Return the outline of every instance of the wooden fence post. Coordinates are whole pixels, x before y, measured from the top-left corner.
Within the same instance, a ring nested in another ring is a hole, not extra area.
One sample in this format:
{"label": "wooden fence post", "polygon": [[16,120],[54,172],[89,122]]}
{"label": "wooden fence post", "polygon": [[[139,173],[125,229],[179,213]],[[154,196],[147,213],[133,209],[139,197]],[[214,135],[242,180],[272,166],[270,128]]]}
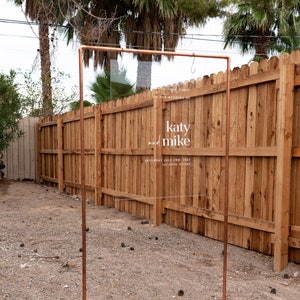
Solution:
{"label": "wooden fence post", "polygon": [[40,184],[40,150],[41,144],[40,127],[40,123],[37,123],[35,126],[36,146],[35,144],[36,150],[36,163],[35,178],[35,182],[39,184]]}
{"label": "wooden fence post", "polygon": [[59,118],[57,121],[57,131],[58,149],[58,156],[57,160],[58,164],[58,186],[59,192],[63,192],[64,190],[64,174],[63,155],[63,122],[62,118]]}
{"label": "wooden fence post", "polygon": [[276,182],[275,205],[275,229],[274,252],[274,271],[281,271],[288,263],[288,254],[289,246],[288,242],[289,234],[289,224],[290,194],[292,143],[293,115],[293,94],[294,86],[295,66],[292,64],[285,64],[283,60],[280,67],[280,81],[279,88],[278,111],[277,144]]}
{"label": "wooden fence post", "polygon": [[101,118],[102,120],[101,110],[99,105],[96,105],[94,111],[94,116],[95,116],[94,120],[95,124],[94,123],[95,129],[95,138],[94,142],[95,150],[95,180],[94,184],[95,190],[95,205],[99,205],[101,204],[102,194],[102,180],[101,175],[102,177],[101,166],[101,134],[102,136],[101,129]]}
{"label": "wooden fence post", "polygon": [[[153,222],[156,227],[162,223],[162,192],[163,183],[162,182],[163,178],[162,173],[162,146],[160,142],[154,144],[154,160],[153,164],[155,169],[154,176],[155,176],[154,181],[154,194],[153,217]],[[161,137],[163,123],[162,125],[162,99],[160,95],[158,97],[157,94],[154,98],[154,140],[159,141]]]}

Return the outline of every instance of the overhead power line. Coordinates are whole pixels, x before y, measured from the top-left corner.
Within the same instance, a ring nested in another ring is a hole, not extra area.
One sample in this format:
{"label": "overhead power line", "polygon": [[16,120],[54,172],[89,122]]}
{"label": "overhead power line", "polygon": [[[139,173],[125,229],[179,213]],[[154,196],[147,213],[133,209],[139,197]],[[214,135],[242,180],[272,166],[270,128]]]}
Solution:
{"label": "overhead power line", "polygon": [[[223,35],[219,34],[213,34],[193,33],[187,33],[183,35],[183,39],[193,39],[206,40],[216,42],[224,42],[223,39]],[[0,19],[0,23],[14,24],[19,25],[34,25],[38,26],[40,24],[37,22],[35,22],[20,20],[4,19]],[[126,31],[114,30],[114,29],[110,31],[112,31],[122,33],[127,33],[145,35],[160,35],[163,33],[159,32],[155,32],[137,31],[131,30],[133,31]],[[177,33],[173,32],[164,33],[164,35],[170,36],[174,36],[178,37],[181,36]],[[61,25],[57,25],[49,23],[48,25],[51,27],[66,28],[69,26]],[[220,38],[222,39],[204,39],[204,37]],[[278,38],[275,36],[264,36],[267,38]],[[256,35],[246,36],[254,38],[259,36]],[[243,35],[233,35],[236,37],[243,37]],[[284,37],[289,37],[287,36],[281,36]]]}
{"label": "overhead power line", "polygon": [[[222,43],[224,44],[225,42],[222,35],[218,34],[214,34],[192,33],[187,33],[181,37],[181,40],[186,41],[199,41],[203,42]],[[37,22],[33,22],[21,20],[4,19],[0,19],[0,23],[22,25],[37,26],[38,24]],[[134,31],[126,31],[125,33],[129,33],[139,35],[161,35],[161,32],[156,32]],[[6,34],[0,33],[0,37],[3,36],[7,37],[28,38],[32,39],[33,38],[38,38],[38,36],[14,35],[10,34]],[[173,36],[177,38],[180,37],[178,33],[168,32],[170,33],[164,33],[165,36]],[[66,28],[66,26],[49,24],[49,26],[59,28]],[[109,44],[111,45],[100,44],[103,46],[119,47],[119,44]],[[116,32],[123,33],[125,31],[115,30],[111,30]],[[60,39],[56,38],[55,40],[66,41],[66,39]],[[273,38],[277,39],[277,37],[271,36],[265,38]],[[235,37],[243,37],[240,35],[235,35]],[[76,40],[71,43],[79,43]],[[254,38],[258,36],[250,36]],[[237,41],[233,43],[239,44]],[[136,45],[135,48],[139,48]],[[192,51],[191,49],[188,50]],[[167,50],[169,49],[164,49]]]}
{"label": "overhead power line", "polygon": [[0,19],[0,23],[14,24],[19,25],[38,25],[38,23],[36,22],[32,22],[20,20],[3,19]]}

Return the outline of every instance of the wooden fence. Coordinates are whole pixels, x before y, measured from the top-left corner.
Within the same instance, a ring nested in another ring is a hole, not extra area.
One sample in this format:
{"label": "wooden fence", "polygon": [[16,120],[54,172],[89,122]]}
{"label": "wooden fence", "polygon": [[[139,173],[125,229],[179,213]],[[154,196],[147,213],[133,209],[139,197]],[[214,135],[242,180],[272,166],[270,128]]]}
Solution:
{"label": "wooden fence", "polygon": [[[223,240],[223,216],[225,185],[225,124],[226,74],[221,72],[198,80],[150,91],[134,96],[85,109],[85,132],[86,182],[87,198],[94,200],[96,204],[114,207],[140,217],[151,218],[157,226],[162,222],[218,240]],[[291,56],[287,55],[234,69],[231,76],[229,199],[229,212],[228,241],[232,244],[274,256],[274,270],[282,270],[290,260],[300,264],[300,190],[299,186],[300,166],[300,52],[294,52]],[[38,128],[38,143],[37,172],[39,179],[50,184],[58,185],[59,190],[74,194],[80,193],[80,134],[79,111],[43,119]]]}
{"label": "wooden fence", "polygon": [[25,134],[19,139],[11,143],[9,147],[3,152],[4,156],[3,160],[4,160],[6,166],[4,170],[5,177],[9,179],[20,180],[35,180],[36,162],[36,158],[35,135],[35,131],[36,125],[39,121],[39,118],[28,117],[20,120],[20,128]]}

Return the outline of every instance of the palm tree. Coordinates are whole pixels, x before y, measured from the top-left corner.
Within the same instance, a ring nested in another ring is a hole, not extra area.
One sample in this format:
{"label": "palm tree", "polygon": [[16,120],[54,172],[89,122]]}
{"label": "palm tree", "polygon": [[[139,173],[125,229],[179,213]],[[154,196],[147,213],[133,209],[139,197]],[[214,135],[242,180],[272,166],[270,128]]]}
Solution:
{"label": "palm tree", "polygon": [[[90,89],[92,92],[92,96],[95,100],[96,103],[102,103],[123,98],[128,97],[135,94],[139,92],[127,77],[127,73],[126,69],[122,68],[115,72],[111,73],[107,70],[96,76],[96,80],[91,84]],[[69,104],[70,110],[78,110],[80,105],[79,101],[75,101]],[[84,107],[89,106],[94,104],[91,101],[84,100]]]}
{"label": "palm tree", "polygon": [[[222,13],[222,9],[227,6],[229,1],[223,0],[218,1],[196,0],[133,0],[132,3],[131,13],[128,14],[125,21],[121,24],[125,37],[127,47],[164,51],[162,50],[174,51],[179,41],[184,35],[188,26],[199,25],[204,24],[209,17],[216,17]],[[150,89],[151,85],[151,73],[152,61],[161,61],[161,56],[145,55],[137,55],[138,64],[137,77],[137,87],[145,89]],[[174,57],[168,56],[169,61]]]}
{"label": "palm tree", "polygon": [[[70,111],[76,110],[80,109],[80,101],[74,101],[69,104]],[[93,105],[93,103],[89,102],[91,101],[85,100],[83,102],[84,107],[87,107]]]}
{"label": "palm tree", "polygon": [[[48,116],[53,114],[52,96],[51,79],[51,60],[50,53],[49,30],[49,26],[52,26],[62,24],[65,20],[68,13],[74,11],[74,4],[72,7],[72,1],[58,0],[25,0],[25,15],[32,21],[36,21],[39,26],[39,50],[41,62],[41,75],[42,87],[43,109],[43,115]],[[14,3],[19,6],[23,5],[23,0],[14,0]]]}
{"label": "palm tree", "polygon": [[239,46],[243,54],[254,50],[255,54],[253,60],[260,61],[261,59],[268,58],[270,53],[275,52],[289,52],[300,47],[300,40],[298,37],[300,33],[299,17],[300,7],[300,0],[294,1],[265,0],[261,1],[248,0],[246,1],[239,1],[236,8],[236,12],[228,15],[225,20],[223,30],[225,44],[224,48],[237,45]]}
{"label": "palm tree", "polygon": [[[114,46],[120,42],[121,36],[118,28],[123,12],[126,11],[123,1],[113,0],[102,1],[94,0],[81,1],[81,6],[67,24],[65,33],[69,42],[73,39],[75,35],[79,36],[81,45],[91,45]],[[110,62],[112,59],[116,60],[117,54],[112,52],[108,53],[85,50],[84,53],[84,60],[85,66],[89,66],[89,61],[93,59],[95,69],[100,65],[105,67],[108,72],[110,69]]]}
{"label": "palm tree", "polygon": [[[185,34],[186,27],[190,25],[202,24],[210,16],[217,16],[219,10],[227,4],[226,0],[216,1],[196,0],[187,1],[183,0],[127,0],[119,1],[115,0],[107,1],[91,0],[86,6],[85,15],[81,12],[74,17],[71,23],[81,25],[74,31],[74,25],[69,26],[67,35],[69,39],[73,38],[75,32],[79,35],[81,43],[87,45],[116,46],[125,41],[126,46],[139,49],[160,50],[165,50],[174,51],[180,38]],[[137,87],[150,89],[151,83],[151,72],[152,60],[160,61],[162,56],[142,55],[138,55],[138,76]],[[105,66],[109,71],[110,61],[117,58],[117,53],[107,53],[88,50],[84,52],[84,62],[87,67],[91,58],[93,59],[95,69],[98,65]],[[103,30],[103,20],[108,18],[112,21],[108,24],[107,30]]]}
{"label": "palm tree", "polygon": [[112,74],[106,70],[101,74],[96,77],[96,81],[91,85],[91,90],[95,99],[97,103],[101,103],[106,102],[112,100],[130,96],[138,92],[128,78],[127,79],[126,69],[122,68],[118,72],[114,72],[114,74]]}
{"label": "palm tree", "polygon": [[[177,9],[175,1],[169,0],[155,0],[151,1],[135,0],[131,2],[133,3],[132,13],[127,15],[127,17],[121,25],[125,36],[126,45],[137,48],[162,51],[163,49],[173,51],[178,43],[179,38],[182,37],[185,32],[184,19],[182,13]],[[156,56],[145,54],[140,54],[136,56],[138,61],[137,78],[137,86],[146,89],[150,89],[151,85],[151,76],[152,60],[159,61],[161,60],[161,56]]]}

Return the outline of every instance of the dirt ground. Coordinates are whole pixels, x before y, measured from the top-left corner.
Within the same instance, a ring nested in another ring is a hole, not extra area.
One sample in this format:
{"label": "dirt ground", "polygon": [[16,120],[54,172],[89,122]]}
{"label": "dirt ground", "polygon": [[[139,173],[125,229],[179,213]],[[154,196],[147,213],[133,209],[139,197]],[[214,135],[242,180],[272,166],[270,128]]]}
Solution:
{"label": "dirt ground", "polygon": [[[153,226],[150,221],[137,218],[110,208],[96,207],[92,204],[87,204],[87,265],[86,269],[87,299],[205,299],[222,299],[223,281],[223,243],[162,224],[158,227]],[[21,299],[44,300],[68,299],[73,300],[82,299],[81,214],[81,203],[78,197],[58,193],[56,189],[28,182],[19,182],[3,180],[0,185],[0,298],[14,300]],[[232,246],[228,247],[227,299],[283,299],[288,300],[299,299],[300,291],[300,265],[290,263],[286,269],[279,273],[272,272],[272,257]]]}

